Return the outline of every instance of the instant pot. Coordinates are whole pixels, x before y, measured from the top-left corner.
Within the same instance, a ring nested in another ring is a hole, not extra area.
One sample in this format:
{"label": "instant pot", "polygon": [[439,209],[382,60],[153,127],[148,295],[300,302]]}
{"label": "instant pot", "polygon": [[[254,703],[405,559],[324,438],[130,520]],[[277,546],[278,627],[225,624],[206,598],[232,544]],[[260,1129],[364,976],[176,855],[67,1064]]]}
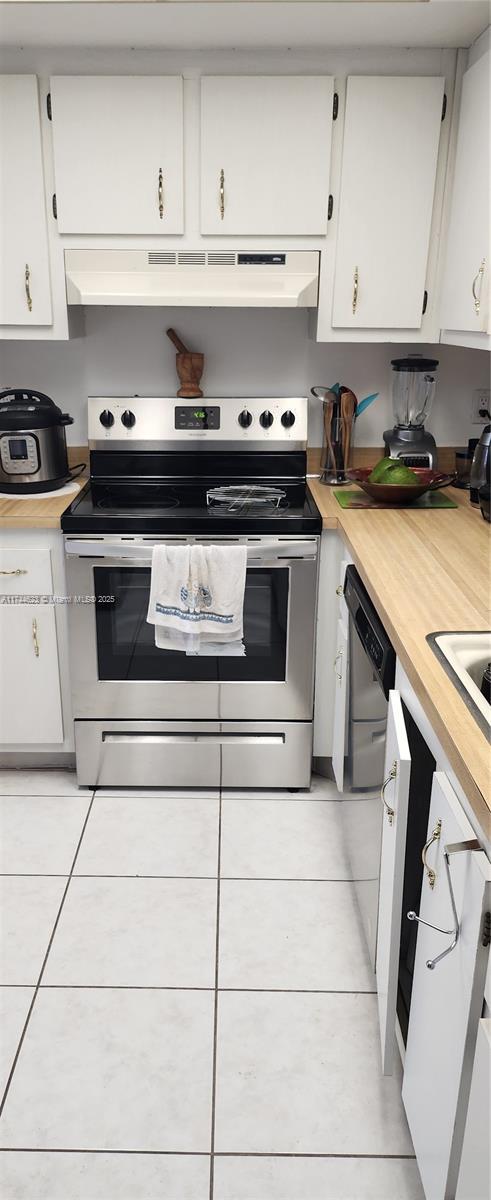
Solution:
{"label": "instant pot", "polygon": [[73,422],[73,418],[60,410],[50,398],[41,392],[30,390],[8,389],[0,392],[0,492],[24,494],[54,490],[62,486],[73,477],[68,466],[65,427]]}

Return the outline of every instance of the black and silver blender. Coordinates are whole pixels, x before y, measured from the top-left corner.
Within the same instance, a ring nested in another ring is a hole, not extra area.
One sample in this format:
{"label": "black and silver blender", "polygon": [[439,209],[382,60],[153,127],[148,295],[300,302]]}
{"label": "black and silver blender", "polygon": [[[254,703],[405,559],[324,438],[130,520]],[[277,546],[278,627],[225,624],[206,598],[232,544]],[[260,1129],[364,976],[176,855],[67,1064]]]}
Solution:
{"label": "black and silver blender", "polygon": [[436,387],[435,372],[438,366],[438,361],[415,354],[404,358],[392,360],[393,375],[392,388],[392,401],[396,423],[393,428],[384,432],[385,455],[394,458],[398,458],[409,467],[425,467],[436,470],[437,462],[437,449],[434,437],[426,431],[424,423],[430,411]]}

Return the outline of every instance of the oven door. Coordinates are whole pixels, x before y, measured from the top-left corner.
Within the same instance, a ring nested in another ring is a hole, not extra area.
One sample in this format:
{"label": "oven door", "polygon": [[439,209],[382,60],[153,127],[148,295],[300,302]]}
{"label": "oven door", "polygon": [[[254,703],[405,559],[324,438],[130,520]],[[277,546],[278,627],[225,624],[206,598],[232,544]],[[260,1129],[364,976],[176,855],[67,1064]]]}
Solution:
{"label": "oven door", "polygon": [[[156,538],[107,538],[65,538],[68,588],[72,600],[69,611],[74,716],[79,718],[110,717],[118,718],[247,719],[309,720],[312,716],[313,670],[318,548],[318,538],[213,539],[214,543],[246,543],[248,560],[244,606],[245,657],[192,656],[155,648],[154,627],[146,621],[149,594],[151,555]],[[167,538],[166,543],[182,544],[191,539]],[[211,539],[199,538],[200,545],[211,544]]]}

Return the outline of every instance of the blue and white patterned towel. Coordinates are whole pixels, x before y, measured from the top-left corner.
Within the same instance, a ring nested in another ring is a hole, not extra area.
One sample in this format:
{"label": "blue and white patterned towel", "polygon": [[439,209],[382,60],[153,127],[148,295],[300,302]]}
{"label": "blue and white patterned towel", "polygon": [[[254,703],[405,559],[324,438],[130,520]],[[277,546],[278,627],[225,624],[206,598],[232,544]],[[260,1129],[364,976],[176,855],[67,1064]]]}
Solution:
{"label": "blue and white patterned towel", "polygon": [[150,594],[147,621],[155,625],[155,644],[162,649],[178,650],[191,654],[244,654],[243,637],[243,611],[247,558],[246,546],[193,545],[175,546],[165,544],[153,547]]}

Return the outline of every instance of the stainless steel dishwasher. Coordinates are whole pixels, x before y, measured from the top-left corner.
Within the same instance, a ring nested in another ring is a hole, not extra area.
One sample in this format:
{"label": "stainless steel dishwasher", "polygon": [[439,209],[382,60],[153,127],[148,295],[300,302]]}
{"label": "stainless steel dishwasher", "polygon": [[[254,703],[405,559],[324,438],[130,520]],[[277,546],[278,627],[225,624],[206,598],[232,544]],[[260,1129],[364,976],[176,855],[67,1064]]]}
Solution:
{"label": "stainless steel dishwasher", "polygon": [[348,855],[371,961],[375,969],[379,881],[382,828],[382,808],[380,794],[383,778],[389,690],[394,687],[396,658],[394,649],[355,566],[348,565],[345,577],[344,594],[349,613],[348,646],[349,675],[348,682],[345,782],[342,803],[343,826]]}

